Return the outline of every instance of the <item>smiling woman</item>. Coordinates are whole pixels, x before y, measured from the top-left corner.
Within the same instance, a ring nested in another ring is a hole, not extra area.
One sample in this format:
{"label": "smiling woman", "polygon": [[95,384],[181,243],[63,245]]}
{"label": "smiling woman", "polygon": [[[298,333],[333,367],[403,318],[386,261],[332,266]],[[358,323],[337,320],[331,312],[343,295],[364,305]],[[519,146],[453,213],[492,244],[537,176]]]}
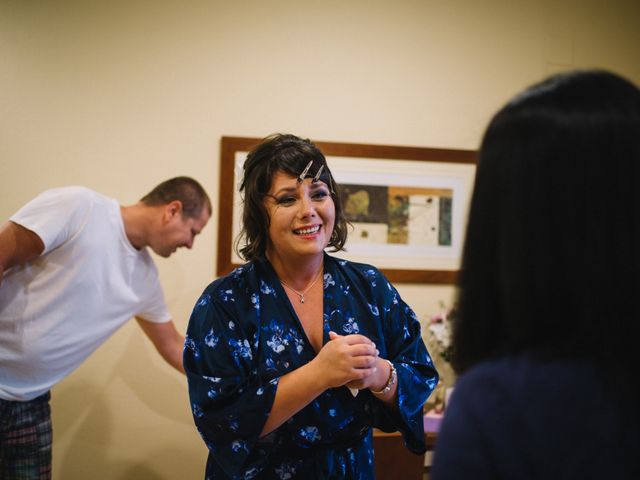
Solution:
{"label": "smiling woman", "polygon": [[195,422],[210,451],[206,475],[215,478],[373,478],[372,426],[387,431],[400,430],[410,451],[422,454],[425,449],[422,415],[422,405],[439,380],[420,335],[420,327],[415,315],[376,267],[337,259],[324,252],[328,246],[340,251],[346,242],[347,226],[333,177],[322,152],[312,143],[289,134],[265,138],[247,157],[241,189],[244,195],[243,230],[245,245],[240,251],[248,263],[209,285],[195,306],[188,328],[184,361]]}
{"label": "smiling woman", "polygon": [[[322,252],[329,243],[335,222],[335,205],[332,199],[327,185],[319,180],[314,184],[310,178],[302,181],[278,170],[273,177],[272,186],[264,201],[270,222],[268,232],[269,238],[266,255],[276,270],[281,273],[280,278],[282,282],[286,281],[297,288],[302,289],[308,285],[308,278],[300,274],[299,265],[304,264],[306,259],[311,260],[309,273],[316,279],[319,268],[314,263],[322,263]],[[287,272],[292,267],[296,269],[292,272]]]}
{"label": "smiling woman", "polygon": [[271,220],[264,197],[271,197],[278,205],[287,206],[293,205],[300,196],[298,190],[302,183],[313,187],[315,197],[330,196],[334,209],[334,227],[325,246],[333,247],[335,251],[341,250],[346,242],[347,232],[347,223],[343,213],[342,203],[336,194],[334,186],[335,182],[322,152],[313,144],[291,135],[275,135],[262,142],[248,155],[244,165],[244,175],[240,189],[244,196],[244,205],[242,219],[242,229],[239,240],[245,239],[246,243],[239,252],[244,259],[249,260],[264,257],[269,241],[269,233],[267,229]]}

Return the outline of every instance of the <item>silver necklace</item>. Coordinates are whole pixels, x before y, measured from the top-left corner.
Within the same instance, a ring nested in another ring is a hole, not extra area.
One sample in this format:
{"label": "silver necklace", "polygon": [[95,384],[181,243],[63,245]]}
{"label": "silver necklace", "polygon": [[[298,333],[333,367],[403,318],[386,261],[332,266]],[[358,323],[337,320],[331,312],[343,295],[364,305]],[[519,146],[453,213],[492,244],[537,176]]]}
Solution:
{"label": "silver necklace", "polygon": [[299,296],[300,303],[304,304],[305,303],[305,299],[304,297],[311,289],[317,282],[322,275],[323,269],[324,268],[321,268],[318,274],[311,284],[302,292],[300,292],[294,289],[283,281],[281,279],[280,281],[282,285],[290,290]]}

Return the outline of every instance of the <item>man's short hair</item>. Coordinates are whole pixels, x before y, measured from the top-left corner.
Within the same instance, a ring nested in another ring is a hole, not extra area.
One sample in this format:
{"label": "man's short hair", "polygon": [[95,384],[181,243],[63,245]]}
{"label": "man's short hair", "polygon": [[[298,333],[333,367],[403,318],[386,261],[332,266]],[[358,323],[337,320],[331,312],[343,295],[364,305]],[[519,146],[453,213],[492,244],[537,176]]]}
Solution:
{"label": "man's short hair", "polygon": [[182,215],[189,218],[197,218],[201,216],[203,207],[207,208],[209,215],[212,210],[210,199],[201,185],[195,180],[189,177],[179,176],[165,181],[156,186],[153,190],[139,200],[147,206],[152,206],[165,205],[173,201],[177,200],[182,203]]}

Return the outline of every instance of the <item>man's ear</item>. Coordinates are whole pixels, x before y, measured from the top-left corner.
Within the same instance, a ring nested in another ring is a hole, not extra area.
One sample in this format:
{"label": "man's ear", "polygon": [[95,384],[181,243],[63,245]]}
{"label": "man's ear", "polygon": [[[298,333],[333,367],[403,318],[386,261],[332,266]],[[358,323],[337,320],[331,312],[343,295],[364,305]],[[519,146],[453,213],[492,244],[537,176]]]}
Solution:
{"label": "man's ear", "polygon": [[175,200],[165,205],[164,214],[166,220],[169,221],[174,217],[178,215],[182,215],[182,204],[180,200]]}

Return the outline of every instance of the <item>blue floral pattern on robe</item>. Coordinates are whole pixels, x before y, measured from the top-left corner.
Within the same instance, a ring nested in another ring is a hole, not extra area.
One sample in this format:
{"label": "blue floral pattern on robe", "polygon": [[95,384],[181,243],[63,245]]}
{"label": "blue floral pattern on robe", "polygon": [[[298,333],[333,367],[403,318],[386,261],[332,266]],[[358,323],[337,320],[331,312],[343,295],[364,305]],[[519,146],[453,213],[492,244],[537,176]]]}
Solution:
{"label": "blue floral pattern on robe", "polygon": [[382,357],[393,361],[398,373],[398,411],[388,408],[365,389],[354,398],[346,387],[327,390],[281,426],[263,438],[259,438],[272,406],[280,377],[308,363],[316,355],[269,261],[250,262],[209,285],[195,305],[189,324],[185,343],[184,366],[187,374],[192,412],[197,427],[210,452],[205,475],[209,479],[301,479],[324,478],[368,480],[374,477],[371,427],[401,432],[409,449],[417,453],[425,451],[422,412],[422,405],[437,384],[438,376],[420,335],[420,325],[413,311],[404,303],[395,289],[377,269],[371,266],[337,259],[324,254],[324,343],[328,342],[330,329],[342,335],[360,333],[374,341]]}

